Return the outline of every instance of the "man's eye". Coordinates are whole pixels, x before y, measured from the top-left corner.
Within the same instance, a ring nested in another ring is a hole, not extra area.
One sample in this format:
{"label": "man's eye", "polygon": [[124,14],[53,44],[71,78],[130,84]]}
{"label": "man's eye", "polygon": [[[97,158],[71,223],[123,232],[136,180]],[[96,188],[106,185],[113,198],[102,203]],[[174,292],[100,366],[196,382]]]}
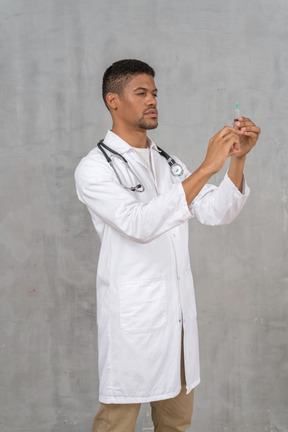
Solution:
{"label": "man's eye", "polygon": [[145,93],[143,92],[139,92],[141,93],[137,93],[137,95],[145,95]]}
{"label": "man's eye", "polygon": [[153,95],[156,99],[158,96],[158,94],[153,94]]}

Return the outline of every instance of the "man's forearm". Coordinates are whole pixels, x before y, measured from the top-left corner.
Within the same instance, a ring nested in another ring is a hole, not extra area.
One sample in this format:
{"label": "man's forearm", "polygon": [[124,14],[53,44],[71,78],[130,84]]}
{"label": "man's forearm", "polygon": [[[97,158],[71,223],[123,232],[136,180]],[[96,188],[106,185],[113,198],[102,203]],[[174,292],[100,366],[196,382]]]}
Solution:
{"label": "man's forearm", "polygon": [[[187,204],[190,205],[194,199],[212,176],[215,172],[212,172],[210,167],[207,166],[203,163],[198,169],[185,180],[182,183],[184,191],[186,196]],[[246,156],[241,157],[231,156],[231,160],[228,172],[228,176],[238,189],[241,193],[243,186],[243,174]]]}
{"label": "man's forearm", "polygon": [[233,182],[240,192],[242,192],[243,184],[243,176],[244,166],[246,158],[246,156],[238,157],[234,155],[235,156],[231,156],[231,160],[228,172],[228,175],[232,182]]}
{"label": "man's forearm", "polygon": [[201,166],[186,179],[182,182],[183,187],[186,197],[187,205],[189,206],[213,174],[210,169],[205,166]]}

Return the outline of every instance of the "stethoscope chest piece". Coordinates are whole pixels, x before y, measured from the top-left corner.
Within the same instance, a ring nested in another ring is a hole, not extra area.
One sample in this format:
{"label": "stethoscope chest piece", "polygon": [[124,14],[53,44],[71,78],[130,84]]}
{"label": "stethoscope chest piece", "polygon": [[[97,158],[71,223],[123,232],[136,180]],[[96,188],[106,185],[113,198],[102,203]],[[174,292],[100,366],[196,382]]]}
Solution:
{"label": "stethoscope chest piece", "polygon": [[173,176],[181,176],[183,173],[183,169],[179,164],[175,163],[172,165],[171,166],[171,172]]}
{"label": "stethoscope chest piece", "polygon": [[158,146],[157,147],[159,154],[165,158],[170,167],[170,170],[173,176],[181,176],[183,173],[184,172],[182,166],[179,164],[170,156],[162,149]]}

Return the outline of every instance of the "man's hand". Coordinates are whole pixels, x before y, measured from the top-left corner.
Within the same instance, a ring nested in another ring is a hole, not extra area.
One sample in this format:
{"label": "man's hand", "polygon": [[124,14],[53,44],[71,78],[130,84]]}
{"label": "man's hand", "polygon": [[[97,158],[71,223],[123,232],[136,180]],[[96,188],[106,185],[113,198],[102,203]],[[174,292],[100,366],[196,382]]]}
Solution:
{"label": "man's hand", "polygon": [[236,131],[239,137],[239,147],[236,152],[232,155],[231,160],[230,166],[228,171],[228,175],[237,188],[242,192],[243,182],[243,172],[246,156],[251,150],[255,145],[259,137],[260,133],[260,128],[255,125],[251,120],[245,117],[239,117],[238,121],[232,123],[239,129]]}
{"label": "man's hand", "polygon": [[202,188],[213,175],[222,169],[228,157],[240,151],[240,144],[239,131],[231,127],[226,126],[208,141],[209,143],[205,159],[199,168],[186,179],[182,183],[186,197],[187,203],[189,206],[194,199]]}
{"label": "man's hand", "polygon": [[227,158],[231,156],[238,158],[243,158],[255,145],[259,137],[261,130],[249,119],[245,117],[239,117],[238,121],[234,124],[236,128],[226,126],[210,139],[204,165],[212,169],[213,173],[214,174],[222,169]]}
{"label": "man's hand", "polygon": [[188,206],[211,177],[222,169],[226,162],[227,158],[231,156],[231,161],[228,173],[229,177],[238,189],[242,192],[243,180],[243,170],[247,153],[255,146],[260,134],[260,128],[255,125],[250,119],[243,117],[239,117],[239,120],[234,124],[238,129],[226,126],[210,139],[205,159],[198,169],[186,179],[182,182]]}
{"label": "man's hand", "polygon": [[203,169],[204,167],[210,172],[211,176],[216,173],[222,169],[228,157],[240,152],[241,148],[240,143],[240,134],[242,137],[243,132],[231,127],[226,126],[210,139],[205,159],[202,165]]}
{"label": "man's hand", "polygon": [[237,122],[233,122],[233,125],[239,129],[234,131],[239,135],[239,140],[240,146],[239,151],[235,152],[235,156],[239,158],[244,156],[251,151],[251,150],[255,145],[259,137],[261,131],[259,127],[258,127],[249,119],[245,117],[240,116]]}

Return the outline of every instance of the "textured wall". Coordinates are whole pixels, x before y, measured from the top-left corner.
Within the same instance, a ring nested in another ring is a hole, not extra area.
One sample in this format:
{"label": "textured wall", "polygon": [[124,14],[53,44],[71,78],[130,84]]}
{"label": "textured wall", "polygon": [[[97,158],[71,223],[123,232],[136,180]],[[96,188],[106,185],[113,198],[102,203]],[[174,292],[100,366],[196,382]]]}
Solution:
{"label": "textured wall", "polygon": [[[241,112],[253,118],[263,129],[258,147],[248,158],[246,173],[251,195],[242,214],[231,226],[214,228],[191,221],[191,261],[195,280],[198,306],[202,375],[202,384],[197,388],[192,431],[228,432],[283,432],[288,430],[288,399],[287,320],[288,286],[287,247],[288,213],[287,133],[288,5],[287,0],[194,0],[149,0],[142,2],[135,0],[0,0],[0,53],[1,191],[0,244],[1,286],[0,321],[0,432],[89,431],[98,406],[97,349],[95,314],[95,275],[99,244],[87,211],[77,200],[74,188],[73,172],[78,162],[105,133],[110,124],[109,116],[101,100],[100,89],[103,70],[115,60],[128,57],[141,58],[155,66],[159,98],[160,127],[150,134],[161,146],[181,157],[192,171],[203,160],[209,138],[232,119],[235,104],[238,100]],[[142,406],[136,432],[152,430],[148,404]],[[224,172],[212,179],[218,183]]]}

